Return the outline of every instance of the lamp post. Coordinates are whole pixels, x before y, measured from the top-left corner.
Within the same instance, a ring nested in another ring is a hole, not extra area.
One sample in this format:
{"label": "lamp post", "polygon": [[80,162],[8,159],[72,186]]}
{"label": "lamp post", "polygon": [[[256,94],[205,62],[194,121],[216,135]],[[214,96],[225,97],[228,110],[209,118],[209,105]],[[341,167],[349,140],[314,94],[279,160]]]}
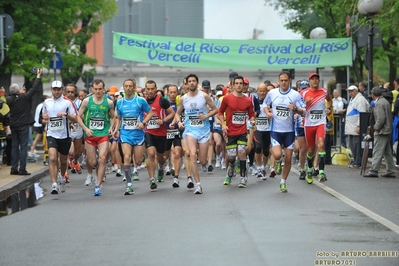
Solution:
{"label": "lamp post", "polygon": [[[327,37],[327,33],[325,29],[321,27],[315,27],[310,33],[310,39],[326,39]],[[316,68],[316,72],[319,76],[319,68]]]}
{"label": "lamp post", "polygon": [[373,17],[382,9],[383,0],[360,0],[358,3],[358,9],[359,13],[366,16],[369,21],[368,36],[367,52],[368,58],[367,62],[368,72],[368,95],[370,95],[370,91],[373,86],[373,51],[374,29],[374,24]]}

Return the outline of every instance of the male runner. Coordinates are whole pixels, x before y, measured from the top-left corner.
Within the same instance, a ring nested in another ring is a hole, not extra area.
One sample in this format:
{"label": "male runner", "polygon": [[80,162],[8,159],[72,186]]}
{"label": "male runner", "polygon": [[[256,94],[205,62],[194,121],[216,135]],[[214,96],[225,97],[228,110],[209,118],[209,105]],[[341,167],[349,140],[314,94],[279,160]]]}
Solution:
{"label": "male runner", "polygon": [[[241,174],[240,182],[238,186],[240,188],[245,188],[248,179],[247,172],[247,164],[246,160],[247,152],[247,146],[252,146],[252,141],[248,142],[247,137],[247,115],[250,122],[250,130],[253,131],[253,127],[255,124],[255,114],[253,105],[251,99],[243,94],[244,86],[244,78],[241,76],[237,76],[233,78],[232,86],[234,88],[232,93],[224,97],[219,109],[218,119],[221,121],[223,133],[227,136],[226,148],[229,165],[227,171],[227,175],[223,185],[229,185],[234,174],[235,161],[237,155],[240,163],[240,176]],[[224,113],[226,116],[226,124],[224,124]]]}
{"label": "male runner", "polygon": [[[313,184],[313,160],[316,148],[316,140],[317,142],[317,150],[319,158],[319,168],[318,181],[323,182],[328,181],[324,172],[325,160],[325,154],[326,156],[324,141],[325,143],[326,127],[326,115],[331,114],[332,99],[327,89],[319,87],[320,80],[318,73],[311,73],[308,78],[309,82],[309,88],[300,93],[306,104],[306,114],[304,118],[304,123],[305,135],[307,146],[308,170],[306,176],[306,180],[308,184]],[[327,108],[325,102],[327,100]]]}
{"label": "male runner", "polygon": [[[203,92],[198,90],[198,84],[199,80],[197,75],[191,74],[186,77],[188,88],[188,92],[180,98],[174,121],[170,124],[172,128],[176,123],[178,121],[179,128],[184,128],[183,138],[186,140],[187,147],[189,151],[189,156],[184,163],[189,164],[196,183],[195,194],[203,194],[197,163],[197,144],[198,144],[200,164],[203,166],[207,164],[208,144],[210,133],[209,117],[214,116],[218,110],[209,95]],[[194,187],[194,183],[190,177],[188,177],[188,182],[187,187],[190,189]],[[183,123],[180,116],[183,110],[184,109],[185,120],[183,125]],[[207,106],[208,105],[211,110],[210,112]]]}
{"label": "male runner", "polygon": [[[132,182],[132,178],[130,174],[130,167],[132,152],[133,152],[136,165],[141,165],[142,161],[142,151],[141,147],[144,143],[145,132],[144,129],[146,123],[152,118],[153,114],[149,105],[145,99],[140,97],[135,93],[136,83],[135,79],[126,79],[123,84],[125,95],[122,99],[118,100],[116,104],[115,130],[113,132],[114,139],[120,138],[124,159],[123,168],[126,179],[126,189],[124,195],[133,195],[134,193]],[[147,114],[144,120],[144,112]]]}
{"label": "male runner", "polygon": [[[93,179],[92,171],[94,166],[96,165],[97,179],[94,191],[95,196],[101,196],[101,186],[105,174],[107,157],[109,150],[109,135],[113,134],[114,122],[114,102],[106,97],[105,86],[104,81],[100,79],[94,79],[91,88],[93,94],[84,99],[81,105],[79,113],[83,118],[85,128],[83,129],[87,132],[86,128],[92,132],[89,136],[86,132],[85,143],[86,141],[86,160],[88,175],[84,184],[88,186],[92,183]],[[98,164],[97,162],[96,153],[98,150]]]}
{"label": "male runner", "polygon": [[282,146],[284,146],[284,166],[282,172],[282,178],[280,182],[280,192],[287,192],[286,181],[291,168],[291,162],[295,139],[294,124],[294,114],[298,113],[302,115],[304,112],[305,105],[302,98],[299,93],[294,90],[290,87],[291,81],[290,73],[286,71],[282,71],[279,75],[279,88],[269,91],[266,97],[264,110],[268,118],[271,119],[271,126],[270,131],[271,139],[272,153],[277,163],[277,168],[281,168],[282,156]]}

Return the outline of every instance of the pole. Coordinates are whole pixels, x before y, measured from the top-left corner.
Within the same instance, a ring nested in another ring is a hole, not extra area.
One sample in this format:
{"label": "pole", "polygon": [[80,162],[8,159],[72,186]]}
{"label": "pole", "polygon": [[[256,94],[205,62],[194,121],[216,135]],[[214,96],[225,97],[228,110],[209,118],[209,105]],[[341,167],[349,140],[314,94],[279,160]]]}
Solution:
{"label": "pole", "polygon": [[5,57],[5,44],[4,27],[4,23],[3,16],[0,16],[0,66],[3,62]]}
{"label": "pole", "polygon": [[[351,67],[347,66],[347,88],[349,88],[350,84],[350,68]],[[350,99],[349,94],[347,91],[347,100],[349,104],[349,97]]]}
{"label": "pole", "polygon": [[368,47],[369,57],[369,61],[368,68],[369,66],[368,73],[368,95],[370,95],[370,92],[373,86],[373,48],[374,30],[374,23],[372,18],[371,17],[370,22],[368,36]]}
{"label": "pole", "polygon": [[56,69],[54,67],[54,80],[56,80]]}

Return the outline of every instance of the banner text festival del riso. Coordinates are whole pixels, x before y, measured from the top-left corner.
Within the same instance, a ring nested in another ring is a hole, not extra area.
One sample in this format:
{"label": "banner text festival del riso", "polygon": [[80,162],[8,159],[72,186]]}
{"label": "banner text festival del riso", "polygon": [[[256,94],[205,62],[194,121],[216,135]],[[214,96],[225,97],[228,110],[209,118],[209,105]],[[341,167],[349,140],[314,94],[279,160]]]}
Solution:
{"label": "banner text festival del riso", "polygon": [[352,66],[352,42],[350,38],[318,39],[274,40],[224,40],[189,38],[143,35],[114,32],[113,47],[114,57],[119,59],[178,67],[234,69],[263,70],[298,68],[314,68],[344,66]]}

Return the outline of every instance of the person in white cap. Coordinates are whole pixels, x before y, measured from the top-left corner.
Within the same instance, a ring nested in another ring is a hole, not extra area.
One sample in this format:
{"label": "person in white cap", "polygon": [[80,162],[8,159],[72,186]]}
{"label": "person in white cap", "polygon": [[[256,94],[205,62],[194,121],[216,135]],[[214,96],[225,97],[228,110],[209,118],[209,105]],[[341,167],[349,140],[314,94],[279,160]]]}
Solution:
{"label": "person in white cap", "polygon": [[350,148],[352,153],[353,159],[352,163],[350,165],[351,168],[359,168],[361,165],[362,156],[361,158],[361,148],[360,127],[360,112],[368,112],[370,106],[366,98],[362,94],[356,86],[352,85],[347,90],[350,96],[350,100],[347,108],[345,128],[345,135],[349,135],[349,140]]}
{"label": "person in white cap", "polygon": [[63,96],[63,89],[64,87],[61,81],[56,80],[52,82],[51,87],[52,97],[45,100],[43,106],[42,113],[43,123],[47,123],[47,141],[49,156],[49,173],[52,183],[51,194],[58,194],[58,191],[65,192],[66,189],[65,184],[66,181],[64,175],[67,169],[68,163],[68,156],[71,143],[71,130],[68,122],[77,122],[83,127],[83,121],[78,117],[76,109],[72,101],[69,99]]}

